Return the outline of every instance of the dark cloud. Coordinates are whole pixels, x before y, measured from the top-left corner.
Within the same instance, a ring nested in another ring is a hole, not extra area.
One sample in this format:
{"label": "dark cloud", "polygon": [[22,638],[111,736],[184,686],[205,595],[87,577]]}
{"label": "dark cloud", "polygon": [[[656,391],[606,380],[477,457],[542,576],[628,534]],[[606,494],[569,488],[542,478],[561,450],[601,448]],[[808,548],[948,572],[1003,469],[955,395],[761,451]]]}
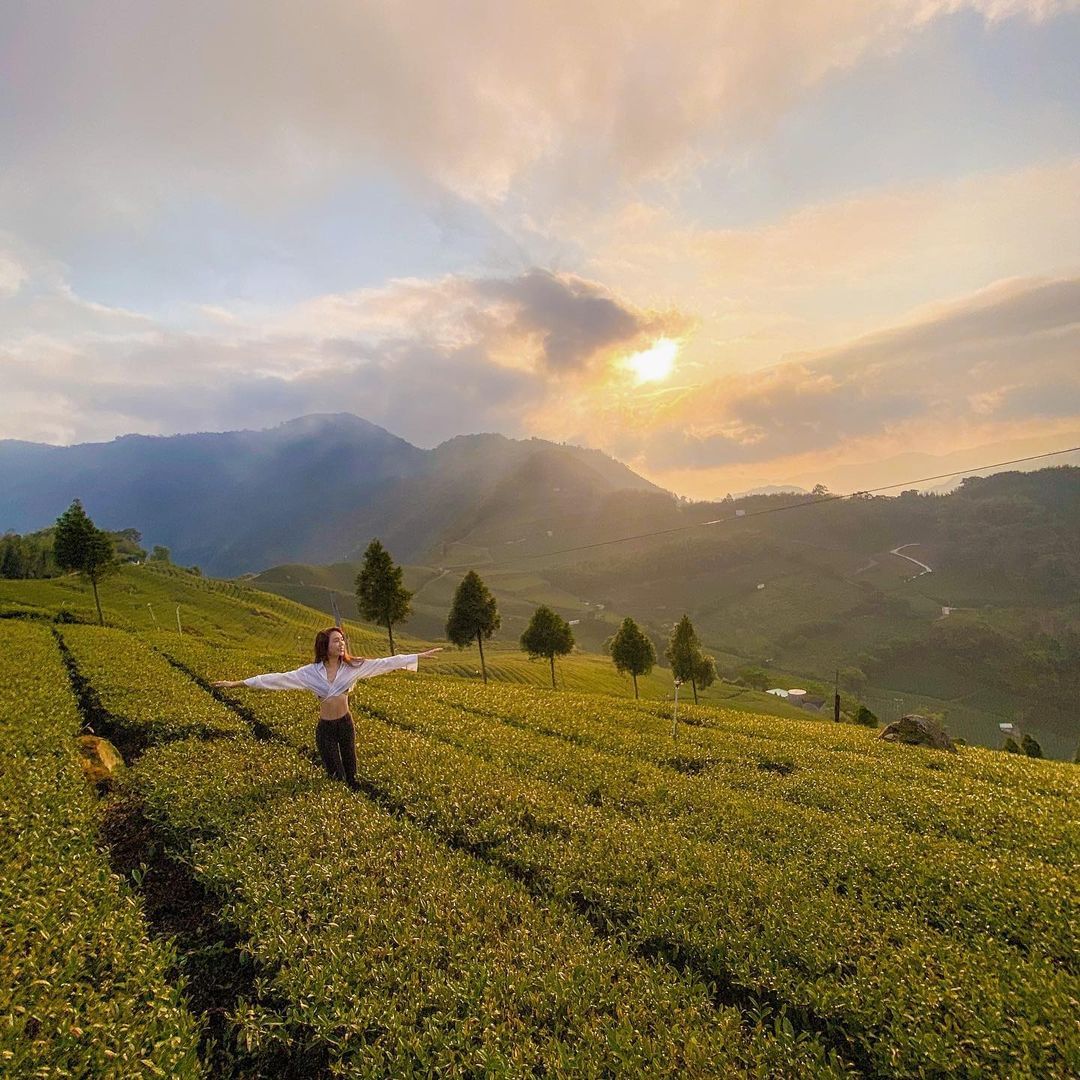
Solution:
{"label": "dark cloud", "polygon": [[963,303],[935,317],[913,325],[899,327],[863,338],[823,356],[831,365],[840,366],[847,362],[860,366],[873,361],[893,361],[912,356],[926,356],[941,350],[969,350],[983,345],[996,346],[1002,343],[1068,327],[1080,321],[1080,277],[1046,281],[1022,281],[1006,282],[972,297]]}
{"label": "dark cloud", "polygon": [[479,280],[474,285],[474,291],[479,298],[510,303],[515,307],[514,328],[521,336],[537,335],[542,339],[544,365],[553,373],[584,369],[601,350],[629,342],[647,330],[650,324],[647,319],[616,300],[596,284],[572,276],[558,276],[543,269],[534,269],[516,278]]}

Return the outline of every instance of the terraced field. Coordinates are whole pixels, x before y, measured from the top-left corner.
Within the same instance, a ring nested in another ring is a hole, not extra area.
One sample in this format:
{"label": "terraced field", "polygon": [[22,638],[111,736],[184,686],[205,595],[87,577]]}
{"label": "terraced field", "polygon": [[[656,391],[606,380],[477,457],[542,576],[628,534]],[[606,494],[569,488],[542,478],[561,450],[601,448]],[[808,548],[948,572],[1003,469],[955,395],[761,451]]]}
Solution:
{"label": "terraced field", "polygon": [[[210,681],[296,666],[264,638],[241,650],[184,636],[8,620],[2,624],[6,684],[0,737],[23,764],[3,775],[4,925],[24,945],[4,949],[5,1022],[0,1052],[25,1075],[132,1075],[132,1061],[171,1075],[812,1076],[1068,1077],[1080,1072],[1078,904],[1080,769],[963,746],[957,756],[882,744],[867,729],[700,706],[683,707],[674,733],[668,704],[430,674],[430,668],[361,682],[353,692],[362,792],[326,780],[315,762],[313,696],[294,692],[210,691]],[[37,928],[63,925],[73,882],[89,875],[94,911],[124,910],[106,984],[91,956]],[[115,739],[131,762],[126,776],[100,804],[79,777],[71,740],[82,722]],[[164,882],[188,914],[171,927],[158,918]]]}

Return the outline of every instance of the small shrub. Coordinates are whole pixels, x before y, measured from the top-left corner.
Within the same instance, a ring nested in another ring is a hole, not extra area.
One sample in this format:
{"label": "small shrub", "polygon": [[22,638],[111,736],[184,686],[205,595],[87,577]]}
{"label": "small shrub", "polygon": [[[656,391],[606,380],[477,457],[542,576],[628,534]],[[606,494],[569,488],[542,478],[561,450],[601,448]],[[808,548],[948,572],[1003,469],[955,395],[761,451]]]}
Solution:
{"label": "small shrub", "polygon": [[855,723],[872,728],[877,726],[878,722],[878,718],[866,705],[860,705],[855,717]]}
{"label": "small shrub", "polygon": [[1021,741],[1021,748],[1023,753],[1030,757],[1037,758],[1043,758],[1043,753],[1040,745],[1036,739],[1028,734],[1024,734]]}

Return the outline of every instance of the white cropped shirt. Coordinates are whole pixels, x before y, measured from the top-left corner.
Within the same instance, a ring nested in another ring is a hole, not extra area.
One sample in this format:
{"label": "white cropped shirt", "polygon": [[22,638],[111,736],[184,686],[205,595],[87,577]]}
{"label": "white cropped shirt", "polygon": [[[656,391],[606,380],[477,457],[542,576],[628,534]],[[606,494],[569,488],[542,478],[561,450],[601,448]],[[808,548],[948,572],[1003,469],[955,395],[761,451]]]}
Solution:
{"label": "white cropped shirt", "polygon": [[243,680],[244,684],[255,688],[271,690],[310,690],[321,700],[347,693],[358,680],[372,677],[396,670],[418,670],[419,654],[403,654],[383,658],[363,660],[359,665],[340,664],[333,681],[328,680],[325,662],[312,663],[288,672],[260,674]]}

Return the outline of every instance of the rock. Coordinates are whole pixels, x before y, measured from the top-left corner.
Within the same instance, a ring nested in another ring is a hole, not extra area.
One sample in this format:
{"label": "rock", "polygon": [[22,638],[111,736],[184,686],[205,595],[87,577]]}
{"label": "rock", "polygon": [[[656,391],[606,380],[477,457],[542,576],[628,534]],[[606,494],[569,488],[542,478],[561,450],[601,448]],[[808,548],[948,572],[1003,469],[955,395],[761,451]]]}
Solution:
{"label": "rock", "polygon": [[78,736],[77,743],[82,757],[81,762],[84,774],[89,782],[99,787],[109,786],[118,773],[126,766],[123,759],[112,743],[101,737],[90,735]]}
{"label": "rock", "polygon": [[921,745],[956,753],[955,745],[938,723],[926,717],[914,714],[910,714],[887,726],[878,737],[879,739],[911,745]]}

